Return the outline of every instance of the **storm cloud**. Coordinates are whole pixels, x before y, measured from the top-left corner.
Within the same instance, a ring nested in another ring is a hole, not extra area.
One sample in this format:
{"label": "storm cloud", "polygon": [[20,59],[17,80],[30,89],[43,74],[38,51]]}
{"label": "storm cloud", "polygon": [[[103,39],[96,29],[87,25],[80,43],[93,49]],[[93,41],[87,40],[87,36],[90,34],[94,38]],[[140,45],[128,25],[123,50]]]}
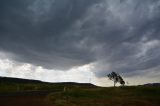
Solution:
{"label": "storm cloud", "polygon": [[157,67],[160,67],[160,4],[159,0],[84,0],[16,0],[12,1],[6,0],[0,0],[0,51],[12,54],[10,58],[17,62],[28,63],[32,64],[36,66],[41,66],[47,69],[56,69],[65,71],[74,67],[81,66],[88,64],[92,64],[94,67],[93,71],[97,77],[101,77],[106,76],[107,73],[111,71],[116,71],[124,74],[124,76],[133,76],[146,73],[149,71],[158,72]]}

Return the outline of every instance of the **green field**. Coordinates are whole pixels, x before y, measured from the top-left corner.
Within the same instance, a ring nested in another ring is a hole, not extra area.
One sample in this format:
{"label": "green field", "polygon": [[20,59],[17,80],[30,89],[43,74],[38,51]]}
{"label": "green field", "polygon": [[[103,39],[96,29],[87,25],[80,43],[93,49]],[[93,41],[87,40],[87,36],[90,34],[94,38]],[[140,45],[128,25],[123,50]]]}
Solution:
{"label": "green field", "polygon": [[[150,87],[140,86],[120,87],[98,87],[88,84],[65,83],[50,84],[48,83],[27,83],[25,84],[21,83],[22,84],[16,83],[1,83],[0,88],[0,106],[160,106],[160,87]],[[64,90],[65,87],[65,92]]]}

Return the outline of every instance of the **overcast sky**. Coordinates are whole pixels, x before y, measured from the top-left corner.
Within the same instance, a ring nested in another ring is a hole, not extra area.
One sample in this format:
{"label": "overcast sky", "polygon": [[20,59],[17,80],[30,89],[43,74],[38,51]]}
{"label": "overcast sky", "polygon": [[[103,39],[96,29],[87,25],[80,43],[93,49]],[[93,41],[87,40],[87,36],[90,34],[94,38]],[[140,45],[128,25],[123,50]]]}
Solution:
{"label": "overcast sky", "polygon": [[42,80],[52,82],[62,82],[66,81],[73,82],[78,82],[91,83],[103,86],[108,86],[113,83],[106,78],[106,75],[112,71],[114,71],[122,75],[126,81],[128,81],[130,85],[134,85],[152,82],[160,82],[160,0],[0,0],[0,76],[16,77]]}

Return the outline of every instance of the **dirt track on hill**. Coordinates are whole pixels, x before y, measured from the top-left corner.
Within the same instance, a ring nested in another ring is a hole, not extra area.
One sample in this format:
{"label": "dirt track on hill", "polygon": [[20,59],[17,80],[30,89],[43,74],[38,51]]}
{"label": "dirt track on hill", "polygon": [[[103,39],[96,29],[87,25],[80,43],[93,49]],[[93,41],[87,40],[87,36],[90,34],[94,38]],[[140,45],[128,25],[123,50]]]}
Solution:
{"label": "dirt track on hill", "polygon": [[0,97],[0,106],[49,106],[48,102],[45,100],[45,96],[13,96],[9,97],[5,96],[6,97]]}
{"label": "dirt track on hill", "polygon": [[1,93],[0,96],[0,106],[50,106],[46,98],[46,97],[49,92],[41,91],[30,91],[28,92],[22,92],[6,93]]}

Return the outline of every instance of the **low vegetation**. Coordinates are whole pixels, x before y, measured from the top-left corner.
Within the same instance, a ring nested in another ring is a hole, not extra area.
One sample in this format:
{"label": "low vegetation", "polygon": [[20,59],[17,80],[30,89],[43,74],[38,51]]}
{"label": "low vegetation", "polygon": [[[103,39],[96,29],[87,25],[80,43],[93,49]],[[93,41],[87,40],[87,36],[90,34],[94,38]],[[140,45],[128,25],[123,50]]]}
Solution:
{"label": "low vegetation", "polygon": [[73,89],[69,89],[65,92],[62,92],[52,93],[48,95],[49,101],[50,101],[55,105],[62,105],[66,106],[66,104],[68,104],[67,106],[71,105],[76,106],[124,106],[128,105],[131,106],[138,106],[136,105],[142,106],[140,105],[147,106],[155,106],[160,104],[159,99],[160,101],[160,88],[152,87],[142,87],[139,86],[135,87],[129,87],[105,88],[84,89],[79,88]]}
{"label": "low vegetation", "polygon": [[4,82],[6,83],[1,83],[0,88],[0,106],[158,106],[160,103],[160,87],[139,86],[135,86],[113,87],[97,87],[93,85],[89,84],[64,83],[59,83],[55,84],[47,83],[10,83]]}

